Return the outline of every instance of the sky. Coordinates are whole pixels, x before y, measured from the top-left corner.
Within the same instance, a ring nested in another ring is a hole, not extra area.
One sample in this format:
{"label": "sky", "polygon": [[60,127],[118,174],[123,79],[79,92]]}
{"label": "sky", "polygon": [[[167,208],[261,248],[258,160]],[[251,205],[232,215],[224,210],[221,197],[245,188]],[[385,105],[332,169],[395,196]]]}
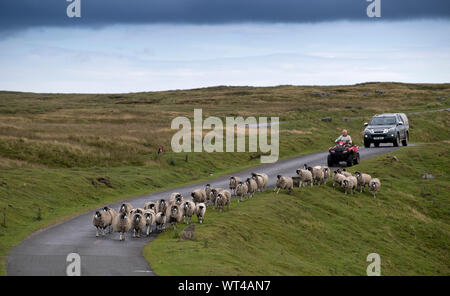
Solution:
{"label": "sky", "polygon": [[366,9],[370,3],[363,0],[227,0],[81,0],[81,18],[67,18],[66,8],[70,3],[63,0],[0,0],[0,90],[64,93],[118,93],[182,89],[222,85],[272,86],[289,84],[298,85],[326,85],[349,84],[371,81],[388,81],[437,83],[450,82],[450,1],[381,0],[381,18],[367,18]]}

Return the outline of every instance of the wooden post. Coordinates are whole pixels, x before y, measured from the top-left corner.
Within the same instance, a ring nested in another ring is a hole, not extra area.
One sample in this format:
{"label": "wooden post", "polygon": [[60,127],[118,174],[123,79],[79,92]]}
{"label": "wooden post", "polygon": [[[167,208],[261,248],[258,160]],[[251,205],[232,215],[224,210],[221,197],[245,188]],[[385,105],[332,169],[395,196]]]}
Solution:
{"label": "wooden post", "polygon": [[38,208],[37,219],[39,222],[41,219],[41,210],[42,209]]}

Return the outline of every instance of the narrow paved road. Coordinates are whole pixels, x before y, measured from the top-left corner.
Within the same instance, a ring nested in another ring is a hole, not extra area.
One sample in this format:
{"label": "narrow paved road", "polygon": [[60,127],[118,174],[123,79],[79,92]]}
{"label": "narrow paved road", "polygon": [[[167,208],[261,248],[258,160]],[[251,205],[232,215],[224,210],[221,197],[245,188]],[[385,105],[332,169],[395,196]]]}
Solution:
{"label": "narrow paved road", "polygon": [[[118,241],[118,234],[111,234],[104,237],[96,238],[94,228],[91,223],[93,212],[91,211],[34,233],[17,246],[12,249],[7,260],[7,275],[66,275],[66,258],[69,253],[78,253],[81,257],[81,275],[155,275],[142,255],[142,250],[145,245],[156,237],[156,234],[146,238],[132,238],[129,234],[124,242]],[[248,169],[232,174],[241,177],[247,177],[253,171],[268,173],[270,188],[275,185],[276,175],[280,174],[290,176],[295,175],[296,169],[306,163],[310,165],[326,165],[326,157],[328,152],[322,152],[278,161],[277,163],[261,165],[255,168]],[[134,207],[142,207],[146,201],[168,198],[171,192],[180,192],[185,196],[189,196],[190,192],[199,187],[203,187],[207,182],[176,188],[161,192],[136,197],[128,200]],[[361,161],[380,154],[393,151],[397,149],[389,145],[381,148],[360,149]],[[212,186],[226,188],[230,175],[208,181]],[[121,202],[108,205],[118,209]]]}

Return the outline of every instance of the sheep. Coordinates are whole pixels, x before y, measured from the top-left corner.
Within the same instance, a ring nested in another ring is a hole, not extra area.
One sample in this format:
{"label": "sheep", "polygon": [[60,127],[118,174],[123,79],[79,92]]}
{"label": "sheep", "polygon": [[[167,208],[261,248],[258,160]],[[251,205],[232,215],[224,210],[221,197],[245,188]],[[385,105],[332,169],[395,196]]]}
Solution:
{"label": "sheep", "polygon": [[330,176],[330,170],[328,166],[322,166],[322,168],[324,175],[324,184],[326,184]]}
{"label": "sheep", "polygon": [[220,212],[222,212],[224,207],[227,206],[227,210],[229,210],[229,208],[231,197],[231,193],[227,190],[223,190],[217,195],[215,206],[220,209]]}
{"label": "sheep", "polygon": [[339,169],[333,172],[333,176],[332,178],[333,184],[332,182],[333,187],[333,189],[336,183],[340,186],[341,186],[342,182],[346,177],[342,174],[341,174]]}
{"label": "sheep", "polygon": [[380,188],[381,187],[381,183],[379,179],[377,178],[372,178],[369,183],[369,189],[372,193],[374,198],[376,198],[376,194]]}
{"label": "sheep", "polygon": [[168,203],[167,200],[163,199],[159,199],[161,200],[158,200],[156,204],[156,208],[158,209],[158,212],[166,213],[167,207],[168,207]]}
{"label": "sheep", "polygon": [[113,220],[112,227],[113,225],[113,230],[120,233],[119,241],[125,240],[125,234],[131,229],[132,223],[131,225],[131,220],[126,212],[120,212]]}
{"label": "sheep", "polygon": [[133,237],[140,237],[141,232],[144,232],[144,230],[146,227],[146,219],[143,212],[136,212],[131,216],[131,220],[133,232]]}
{"label": "sheep", "polygon": [[321,181],[324,181],[324,171],[323,171],[321,166],[316,166],[314,167],[308,167],[308,169],[312,174],[313,182],[316,182],[317,185],[320,185]]}
{"label": "sheep", "polygon": [[129,214],[132,209],[132,208],[131,204],[127,203],[123,203],[119,209],[119,213],[125,213]]}
{"label": "sheep", "polygon": [[256,181],[252,178],[247,178],[246,182],[247,184],[248,190],[247,194],[249,198],[254,196],[252,195],[257,191],[258,187]]}
{"label": "sheep", "polygon": [[104,211],[108,212],[111,216],[111,224],[109,226],[109,233],[112,233],[113,229],[112,231],[112,221],[117,214],[118,214],[116,210],[113,208],[111,208],[107,206],[106,205],[103,209],[103,211]]}
{"label": "sheep", "polygon": [[178,204],[172,204],[168,209],[167,207],[166,215],[167,219],[167,223],[170,223],[168,224],[173,225],[174,229],[176,229],[177,225],[183,218],[183,212],[181,208]]}
{"label": "sheep", "polygon": [[172,193],[169,200],[169,204],[176,204],[180,205],[182,204],[184,200],[183,196],[179,193]]}
{"label": "sheep", "polygon": [[370,175],[363,173],[361,173],[357,171],[356,173],[355,171],[355,176],[357,179],[358,184],[360,187],[360,193],[364,192],[363,191],[363,187],[364,187],[364,191],[365,193],[365,188],[367,184],[368,186],[371,179],[372,179]]}
{"label": "sheep", "polygon": [[156,213],[158,213],[159,212],[157,206],[156,207],[157,203],[152,201],[150,202],[145,203],[144,208],[146,210],[152,210]]}
{"label": "sheep", "polygon": [[237,196],[239,197],[238,202],[243,201],[244,195],[247,195],[248,191],[248,186],[246,182],[239,182],[235,190]]}
{"label": "sheep", "polygon": [[344,167],[341,172],[341,174],[342,174],[346,177],[351,177],[352,175],[349,171],[348,173]]}
{"label": "sheep", "polygon": [[103,237],[105,234],[105,229],[112,224],[112,216],[110,212],[102,210],[100,210],[96,211],[93,217],[93,224],[95,228],[96,226],[96,237],[100,236],[99,235],[99,231],[100,229],[100,233]]}
{"label": "sheep", "polygon": [[195,212],[197,216],[199,223],[201,224],[203,223],[206,211],[206,205],[203,203],[198,203],[196,206],[196,210]]}
{"label": "sheep", "polygon": [[207,205],[215,205],[218,194],[223,190],[225,189],[221,188],[212,188],[211,191],[210,195],[208,199]]}
{"label": "sheep", "polygon": [[195,189],[191,194],[192,200],[196,203],[204,203],[208,200],[207,199],[206,193],[204,189]]}
{"label": "sheep", "polygon": [[182,205],[183,215],[185,225],[186,224],[190,224],[191,222],[191,217],[194,215],[196,207],[195,203],[191,201],[185,201]]}
{"label": "sheep", "polygon": [[145,210],[146,209],[140,208],[134,208],[129,212],[129,216],[131,217],[136,213],[143,214]]}
{"label": "sheep", "polygon": [[232,195],[234,191],[234,195],[236,195],[236,188],[239,183],[242,180],[239,177],[233,176],[231,178],[230,176],[229,187],[230,188]]}
{"label": "sheep", "polygon": [[264,173],[252,173],[252,178],[257,182],[258,190],[261,191],[267,186],[268,182],[268,175]]}
{"label": "sheep", "polygon": [[286,177],[281,175],[277,175],[277,179],[276,186],[274,190],[274,191],[277,190],[277,195],[281,189],[288,189],[289,191],[289,193],[291,193],[293,189],[293,179],[290,177]]}
{"label": "sheep", "polygon": [[152,233],[152,229],[153,225],[155,222],[156,215],[154,211],[152,210],[147,210],[144,212],[144,216],[146,223],[146,235],[148,236]]}
{"label": "sheep", "polygon": [[212,188],[210,184],[206,184],[205,188],[205,192],[206,194],[207,200],[209,200],[211,193]]}
{"label": "sheep", "polygon": [[162,231],[164,228],[165,223],[166,225],[166,213],[164,212],[158,212],[155,217],[156,230]]}
{"label": "sheep", "polygon": [[357,181],[356,177],[352,176],[348,177],[347,177],[342,181],[341,186],[342,187],[345,189],[345,194],[347,194],[347,191],[350,190],[351,194],[353,194],[353,190],[356,189],[357,185]]}
{"label": "sheep", "polygon": [[311,187],[313,186],[313,179],[312,174],[309,170],[305,169],[297,169],[296,172],[299,177],[299,187],[300,187],[304,184],[310,183]]}

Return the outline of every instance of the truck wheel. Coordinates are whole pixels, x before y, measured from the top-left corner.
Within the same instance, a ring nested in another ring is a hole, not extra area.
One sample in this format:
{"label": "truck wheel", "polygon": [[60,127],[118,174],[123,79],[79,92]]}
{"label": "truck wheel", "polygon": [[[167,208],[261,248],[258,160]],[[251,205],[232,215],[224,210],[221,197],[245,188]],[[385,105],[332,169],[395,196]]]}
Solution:
{"label": "truck wheel", "polygon": [[402,146],[407,146],[408,144],[408,138],[406,135],[404,140],[402,140]]}
{"label": "truck wheel", "polygon": [[371,144],[369,141],[364,141],[364,147],[366,148],[370,148]]}
{"label": "truck wheel", "polygon": [[328,155],[327,159],[327,163],[328,167],[333,167],[333,161],[331,155]]}
{"label": "truck wheel", "polygon": [[393,145],[394,147],[398,147],[399,146],[400,138],[399,140],[399,136],[398,134],[395,140],[394,139]]}
{"label": "truck wheel", "polygon": [[347,163],[347,167],[351,167],[352,166],[354,161],[354,156],[352,155],[354,154],[350,155],[346,163]]}

